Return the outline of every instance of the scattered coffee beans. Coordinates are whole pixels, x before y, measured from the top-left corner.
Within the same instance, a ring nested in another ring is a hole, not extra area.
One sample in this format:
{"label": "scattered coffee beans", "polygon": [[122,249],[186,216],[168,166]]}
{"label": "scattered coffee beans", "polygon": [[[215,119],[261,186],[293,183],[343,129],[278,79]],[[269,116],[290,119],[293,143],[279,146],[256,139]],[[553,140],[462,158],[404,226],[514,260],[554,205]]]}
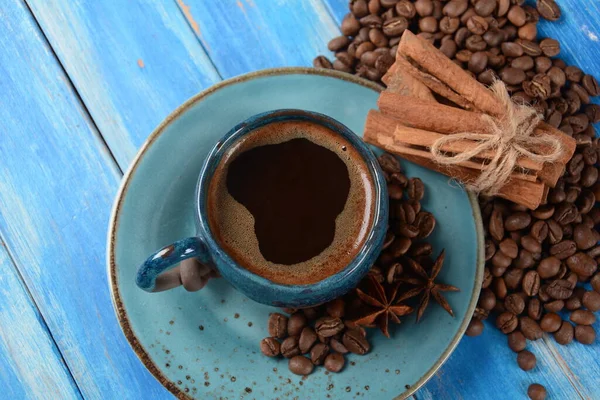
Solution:
{"label": "scattered coffee beans", "polygon": [[534,368],[536,364],[536,358],[534,354],[529,351],[525,350],[522,351],[517,354],[517,360],[519,367],[525,371],[528,371]]}
{"label": "scattered coffee beans", "polygon": [[312,362],[307,358],[303,356],[297,355],[289,359],[288,365],[291,372],[298,375],[307,375],[312,373],[314,366]]}
{"label": "scattered coffee beans", "polygon": [[547,397],[547,392],[545,387],[541,385],[536,383],[537,384],[531,384],[528,389],[527,393],[529,398],[532,400],[543,400]]}

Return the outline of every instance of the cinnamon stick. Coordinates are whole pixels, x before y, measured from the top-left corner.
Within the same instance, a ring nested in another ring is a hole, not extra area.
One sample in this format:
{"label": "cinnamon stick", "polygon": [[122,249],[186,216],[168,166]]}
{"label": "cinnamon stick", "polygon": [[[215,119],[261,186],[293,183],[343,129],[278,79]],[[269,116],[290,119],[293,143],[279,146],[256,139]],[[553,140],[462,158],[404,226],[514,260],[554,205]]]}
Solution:
{"label": "cinnamon stick", "polygon": [[[466,111],[458,108],[392,93],[385,91],[379,96],[378,105],[382,113],[390,115],[399,120],[405,125],[416,128],[448,134],[464,132],[486,132],[486,124],[481,113]],[[565,165],[575,152],[576,141],[562,132],[547,124],[542,122],[535,131],[536,135],[543,135],[547,134],[560,140],[563,150],[561,157],[556,163],[545,163],[538,175],[541,180],[549,186],[554,187],[564,170]],[[539,149],[542,151],[551,149]]]}
{"label": "cinnamon stick", "polygon": [[416,79],[411,75],[404,71],[395,64],[394,63],[383,77],[382,80],[387,86],[386,92],[395,93],[406,96],[410,96],[424,100],[434,102],[436,101],[429,88]]}
{"label": "cinnamon stick", "polygon": [[[368,114],[365,130],[370,130],[382,134],[392,136],[395,141],[409,145],[424,147],[429,147],[438,139],[445,134],[436,132],[404,126],[402,122],[374,110],[370,110]],[[448,143],[441,149],[445,151],[455,153],[460,153],[474,148],[477,143],[467,140]],[[524,169],[534,171],[540,171],[542,168],[542,164],[531,160],[522,156],[517,162],[517,166]],[[480,157],[486,160],[490,160],[496,155],[495,151],[487,151],[480,154]],[[470,168],[482,169],[482,163],[474,163],[475,166]],[[536,175],[532,175],[527,180],[536,181]]]}
{"label": "cinnamon stick", "polygon": [[[486,87],[474,79],[460,67],[455,64],[440,51],[428,42],[419,38],[407,29],[403,34],[399,45],[396,60],[402,59],[414,66],[408,72],[435,92],[451,100],[457,104],[461,105],[446,95],[450,94],[453,97],[459,96],[462,102],[468,105],[463,108],[470,110],[478,110],[494,116],[500,116],[504,114],[504,110],[501,104]],[[422,72],[416,75],[416,70]]]}
{"label": "cinnamon stick", "polygon": [[[473,181],[479,176],[480,171],[461,166],[443,166],[434,162],[427,156],[429,153],[407,148],[395,142],[390,138],[384,135],[378,135],[371,131],[365,131],[364,139],[368,142],[394,154],[400,154],[402,158],[414,163],[464,182]],[[511,179],[507,184],[500,189],[497,195],[508,200],[525,206],[531,209],[536,209],[541,203],[544,195],[545,185],[540,182],[531,182],[519,179]]]}

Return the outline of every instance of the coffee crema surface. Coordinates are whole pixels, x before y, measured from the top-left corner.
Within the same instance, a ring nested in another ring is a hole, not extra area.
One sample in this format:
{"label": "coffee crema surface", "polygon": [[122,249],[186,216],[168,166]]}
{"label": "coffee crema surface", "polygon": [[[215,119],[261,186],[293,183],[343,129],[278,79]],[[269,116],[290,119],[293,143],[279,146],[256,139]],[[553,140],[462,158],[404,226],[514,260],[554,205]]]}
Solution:
{"label": "coffee crema surface", "polygon": [[210,183],[207,197],[209,225],[219,245],[239,264],[251,272],[276,283],[292,285],[313,284],[338,272],[348,265],[361,249],[372,226],[375,210],[375,190],[372,177],[366,163],[350,143],[327,127],[308,121],[283,121],[270,123],[247,134],[231,146],[222,158]]}

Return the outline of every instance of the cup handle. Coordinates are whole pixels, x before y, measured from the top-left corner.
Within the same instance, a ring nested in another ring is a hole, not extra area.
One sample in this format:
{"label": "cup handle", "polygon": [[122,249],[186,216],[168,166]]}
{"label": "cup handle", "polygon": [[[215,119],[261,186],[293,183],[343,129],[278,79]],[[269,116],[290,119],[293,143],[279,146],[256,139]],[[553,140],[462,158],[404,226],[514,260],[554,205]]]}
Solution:
{"label": "cup handle", "polygon": [[136,283],[138,287],[148,292],[153,292],[155,289],[157,277],[161,274],[174,268],[177,264],[186,259],[194,257],[199,259],[199,261],[205,264],[209,262],[210,258],[207,247],[203,241],[197,237],[191,237],[182,239],[162,248],[153,254],[139,267],[136,278]]}

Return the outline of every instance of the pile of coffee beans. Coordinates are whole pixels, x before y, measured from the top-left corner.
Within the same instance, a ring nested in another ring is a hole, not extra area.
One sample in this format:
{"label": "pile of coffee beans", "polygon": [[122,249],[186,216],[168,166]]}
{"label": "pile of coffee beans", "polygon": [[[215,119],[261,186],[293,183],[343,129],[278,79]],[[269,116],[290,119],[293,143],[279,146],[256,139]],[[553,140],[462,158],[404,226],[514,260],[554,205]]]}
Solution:
{"label": "pile of coffee beans", "polygon": [[[288,366],[291,372],[300,375],[307,375],[313,372],[314,366],[323,365],[329,372],[339,372],[345,367],[345,354],[350,353],[364,355],[370,351],[371,346],[367,338],[367,331],[353,322],[369,310],[369,306],[362,302],[354,291],[323,305],[299,310],[291,309],[282,310],[288,315],[273,312],[268,319],[268,336],[261,341],[260,348],[263,354],[270,357],[283,357],[289,359]],[[436,220],[432,214],[421,208],[421,202],[425,194],[425,188],[421,179],[405,177],[397,158],[389,154],[384,154],[378,159],[387,182],[390,205],[390,214],[389,226],[382,252],[368,274],[381,284],[386,291],[411,275],[410,269],[402,267],[408,256],[428,269],[433,265],[431,244],[425,241],[435,228]],[[401,286],[398,293],[408,288]]]}
{"label": "pile of coffee beans", "polygon": [[[486,274],[477,310],[467,332],[470,336],[481,334],[484,327],[481,321],[495,314],[497,327],[507,335],[509,347],[518,353],[525,351],[526,341],[540,339],[544,332],[552,334],[558,343],[567,344],[574,340],[584,344],[592,344],[597,336],[592,326],[600,306],[600,275],[597,270],[600,259],[599,232],[600,210],[594,207],[600,196],[597,165],[600,157],[600,146],[592,123],[600,122],[600,106],[591,103],[589,98],[600,95],[600,87],[596,79],[575,66],[568,66],[559,58],[560,44],[555,38],[538,38],[537,25],[540,18],[550,21],[560,20],[561,10],[554,0],[536,0],[535,7],[518,0],[350,0],[350,13],[343,18],[341,36],[329,42],[329,49],[335,53],[334,62],[320,55],[314,61],[314,67],[332,68],[379,82],[394,61],[400,37],[406,28],[431,42],[447,56],[481,82],[488,85],[497,77],[505,83],[513,99],[533,105],[548,123],[577,140],[577,150],[559,183],[549,194],[548,204],[532,211],[500,199],[480,198],[486,233]],[[535,356],[528,352],[518,356],[518,363],[525,370],[535,365]],[[530,398],[543,399],[547,395],[544,387],[535,383],[527,390]]]}

